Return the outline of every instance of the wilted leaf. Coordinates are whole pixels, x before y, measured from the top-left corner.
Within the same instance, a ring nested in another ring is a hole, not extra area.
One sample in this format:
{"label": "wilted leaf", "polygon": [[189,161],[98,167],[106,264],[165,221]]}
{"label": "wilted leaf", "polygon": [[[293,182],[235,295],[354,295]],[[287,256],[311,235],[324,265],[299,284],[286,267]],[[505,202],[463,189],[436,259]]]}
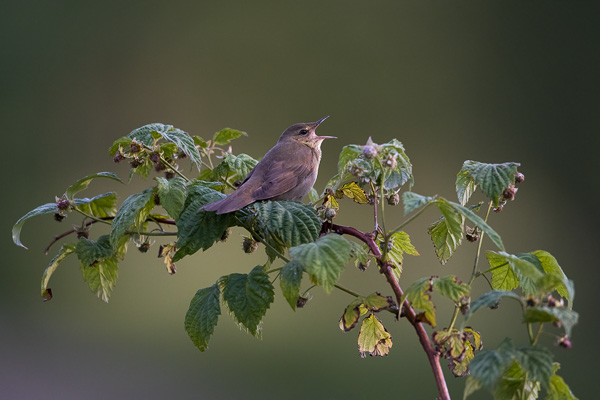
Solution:
{"label": "wilted leaf", "polygon": [[393,343],[392,344],[391,336],[376,316],[372,314],[363,319],[363,320],[358,338],[358,345],[361,356],[364,357],[367,352],[372,356],[384,356],[388,354]]}
{"label": "wilted leaf", "polygon": [[48,266],[45,270],[42,277],[41,288],[41,293],[43,301],[48,301],[52,299],[52,292],[48,285],[50,278],[55,271],[58,267],[60,263],[68,256],[75,252],[75,244],[66,244],[61,247],[58,253],[51,261]]}
{"label": "wilted leaf", "polygon": [[51,213],[53,214],[58,212],[57,205],[56,203],[47,203],[36,208],[30,211],[18,220],[15,224],[12,229],[12,236],[13,242],[17,245],[27,249],[27,247],[22,244],[20,238],[20,234],[23,226],[26,221],[30,218],[39,215],[47,214]]}
{"label": "wilted leaf", "polygon": [[369,202],[363,189],[361,189],[355,182],[351,182],[346,184],[340,189],[343,194],[347,197],[354,200],[357,204],[368,204]]}

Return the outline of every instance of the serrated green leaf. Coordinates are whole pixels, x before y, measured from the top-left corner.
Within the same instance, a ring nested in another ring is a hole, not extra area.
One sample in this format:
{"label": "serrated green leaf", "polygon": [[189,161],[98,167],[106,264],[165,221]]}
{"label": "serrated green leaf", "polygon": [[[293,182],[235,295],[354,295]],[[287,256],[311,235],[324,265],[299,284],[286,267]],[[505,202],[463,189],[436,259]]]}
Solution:
{"label": "serrated green leaf", "polygon": [[354,182],[349,182],[342,186],[341,191],[345,196],[351,199],[355,202],[359,204],[368,204],[369,202],[363,189],[362,189]]}
{"label": "serrated green leaf", "polygon": [[109,149],[109,154],[113,157],[116,155],[119,150],[119,148],[124,149],[131,144],[133,138],[129,137],[122,137],[113,142],[113,143]]}
{"label": "serrated green leaf", "polygon": [[116,283],[118,275],[118,262],[114,247],[112,245],[109,235],[104,235],[99,237],[97,241],[81,238],[75,247],[75,251],[80,261],[84,280],[88,285],[91,291],[95,293],[103,302],[108,302],[113,288]]}
{"label": "serrated green leaf", "polygon": [[345,309],[343,314],[339,322],[339,326],[342,331],[347,332],[351,330],[355,327],[359,320],[361,316],[365,314],[367,310],[363,303],[364,299],[363,297],[358,297],[351,302]]}
{"label": "serrated green leaf", "polygon": [[213,134],[213,142],[218,145],[225,145],[229,144],[232,140],[236,139],[242,136],[247,136],[247,133],[245,132],[230,128],[225,128]]}
{"label": "serrated green leaf", "polygon": [[349,164],[362,154],[362,150],[359,146],[351,144],[344,146],[339,156],[338,165],[338,174],[342,177],[348,173],[348,168]]}
{"label": "serrated green leaf", "polygon": [[464,393],[463,394],[463,400],[466,400],[468,396],[469,396],[481,388],[482,386],[480,381],[471,376],[467,376]]}
{"label": "serrated green leaf", "polygon": [[395,191],[408,182],[409,182],[409,187],[412,187],[414,180],[412,172],[412,166],[401,142],[396,139],[392,139],[392,140],[379,146],[382,148],[381,154],[381,158],[385,159],[389,157],[394,157],[396,161],[396,168],[391,169],[385,176],[384,188],[389,191]]}
{"label": "serrated green leaf", "polygon": [[350,254],[355,260],[355,266],[358,267],[363,266],[361,267],[366,268],[370,258],[369,253],[369,247],[365,244],[361,244],[354,242],[350,242],[351,248]]}
{"label": "serrated green leaf", "polygon": [[284,296],[287,301],[294,310],[296,309],[303,272],[303,268],[301,264],[294,260],[292,260],[285,264],[281,271],[280,282],[281,289]]}
{"label": "serrated green leaf", "polygon": [[517,167],[521,165],[518,163],[510,162],[499,164],[489,164],[468,160],[464,162],[461,172],[467,172],[474,181],[475,184],[479,186],[485,195],[493,201],[494,206],[498,206],[500,196],[504,190],[514,183],[514,177],[517,172]]}
{"label": "serrated green leaf", "polygon": [[448,203],[458,212],[468,219],[478,227],[484,232],[485,232],[490,239],[500,250],[504,250],[504,246],[500,237],[485,221],[471,210],[456,203],[450,202]]}
{"label": "serrated green leaf", "polygon": [[502,297],[510,297],[516,299],[522,303],[521,297],[515,293],[510,291],[502,290],[492,290],[485,293],[480,297],[476,300],[472,302],[468,311],[465,315],[465,321],[469,319],[471,315],[481,308],[484,307],[489,307],[491,308],[497,306],[499,302]]}
{"label": "serrated green leaf", "polygon": [[199,172],[200,171],[202,162],[200,153],[196,147],[194,141],[191,136],[187,133],[177,128],[172,127],[166,131],[162,130],[157,131],[162,137],[166,141],[175,144],[196,166]]}
{"label": "serrated green leaf", "polygon": [[500,354],[495,350],[484,350],[479,352],[471,362],[470,367],[471,374],[475,380],[476,378],[485,387],[492,388],[501,377],[508,366],[507,363],[507,359]]}
{"label": "serrated green leaf", "polygon": [[372,356],[384,356],[388,354],[392,346],[391,336],[380,321],[375,315],[371,314],[363,320],[358,338],[358,345],[361,356],[364,357],[367,352]]}
{"label": "serrated green leaf", "polygon": [[27,213],[16,222],[12,229],[12,236],[13,242],[17,245],[27,249],[27,247],[22,244],[20,239],[20,235],[22,228],[24,224],[29,218],[40,215],[52,213],[53,214],[58,212],[57,203],[46,203],[46,204],[39,206],[32,210]]}
{"label": "serrated green leaf", "polygon": [[546,400],[578,400],[571,391],[568,385],[564,382],[563,378],[556,374],[556,373],[560,367],[560,364],[555,362],[554,365],[554,370],[553,374],[550,379],[549,385],[547,389],[547,395]]}
{"label": "serrated green leaf", "polygon": [[208,349],[208,342],[213,333],[218,321],[218,318],[221,313],[219,300],[220,296],[220,290],[219,285],[215,284],[210,287],[198,290],[191,302],[185,317],[185,329],[195,346],[201,351]]}
{"label": "serrated green leaf", "polygon": [[461,205],[465,206],[473,193],[476,189],[477,186],[474,179],[470,175],[468,171],[460,171],[457,175],[456,186],[457,196],[459,201]]}
{"label": "serrated green leaf", "polygon": [[463,228],[464,218],[461,214],[457,213],[452,205],[444,199],[440,198],[435,203],[442,214],[442,218],[430,226],[428,230],[434,245],[435,252],[442,265],[446,263],[461,243],[463,235]]}
{"label": "serrated green leaf", "polygon": [[104,218],[114,216],[116,212],[116,207],[117,195],[113,191],[95,196],[91,199],[87,198],[77,198],[73,199],[79,210],[99,218]]}
{"label": "serrated green leaf", "polygon": [[434,290],[444,296],[456,302],[460,301],[463,297],[469,297],[470,293],[470,287],[465,283],[461,282],[458,278],[453,275],[449,275],[439,278],[433,278],[432,281]]}
{"label": "serrated green leaf", "polygon": [[48,285],[50,278],[55,271],[58,267],[60,263],[67,257],[75,252],[75,244],[64,244],[61,248],[58,253],[51,261],[48,266],[45,270],[42,276],[41,287],[41,294],[43,301],[48,301],[52,299],[52,292]]}
{"label": "serrated green leaf", "polygon": [[175,221],[177,221],[184,205],[186,194],[186,183],[184,179],[179,177],[175,177],[169,180],[161,177],[157,177],[157,192],[160,202],[160,204]]}
{"label": "serrated green leaf", "polygon": [[403,231],[399,231],[392,235],[393,244],[395,248],[407,254],[415,256],[419,256],[419,253],[411,242],[408,234]]}
{"label": "serrated green leaf", "polygon": [[218,215],[214,212],[210,212],[200,209],[205,205],[219,200],[225,197],[225,195],[212,189],[201,182],[196,182],[188,186],[188,193],[181,213],[177,222],[178,234],[178,241],[177,242],[178,250],[173,258],[173,262],[176,262],[185,256],[193,254],[200,249],[205,250],[212,246],[216,241],[220,240],[223,233],[227,228],[233,225],[233,214],[226,214]]}
{"label": "serrated green leaf", "polygon": [[350,257],[350,243],[340,235],[334,234],[328,234],[321,237],[313,243],[308,243],[290,248],[289,253],[296,260],[303,265],[304,269],[308,274],[312,282],[323,287],[328,294],[333,288]]}
{"label": "serrated green leaf", "polygon": [[258,221],[263,230],[269,236],[277,239],[286,246],[296,246],[307,243],[313,242],[318,239],[321,228],[321,224],[313,207],[309,205],[305,205],[299,202],[289,201],[268,201],[264,202],[256,202],[252,206],[256,212]]}
{"label": "serrated green leaf", "polygon": [[130,170],[130,174],[129,178],[130,180],[134,173],[138,174],[138,175],[144,179],[146,179],[154,169],[154,163],[148,158],[147,158],[138,166]]}
{"label": "serrated green leaf", "polygon": [[525,311],[524,318],[524,322],[530,323],[539,322],[560,322],[564,328],[567,336],[571,336],[573,326],[577,324],[579,316],[577,312],[566,308],[556,307],[539,306],[534,308],[529,308]]}
{"label": "serrated green leaf", "polygon": [[250,172],[259,162],[247,154],[241,154],[237,156],[232,154],[226,153],[223,158],[223,160],[220,164],[216,166],[212,172],[215,177],[227,179],[234,176],[238,179],[243,181]]}
{"label": "serrated green leaf", "polygon": [[101,261],[106,258],[109,258],[115,255],[115,251],[111,243],[109,235],[104,235],[99,237],[97,241],[91,240],[84,237],[79,240],[75,248],[77,256],[83,266],[89,266]]}
{"label": "serrated green leaf", "polygon": [[526,346],[518,348],[517,356],[519,363],[528,376],[528,379],[540,382],[544,387],[548,386],[550,378],[554,372],[553,355],[549,350],[544,347],[538,346]]}
{"label": "serrated green leaf", "polygon": [[166,132],[174,127],[171,125],[167,125],[160,123],[151,123],[135,129],[129,133],[127,137],[135,140],[149,146],[153,145],[154,142],[157,137],[160,137],[160,133]]}
{"label": "serrated green leaf", "polygon": [[554,287],[560,295],[569,301],[569,306],[571,309],[575,294],[573,284],[568,279],[554,256],[547,252],[542,250],[537,250],[532,252],[531,253],[539,260],[544,271],[549,275],[553,275],[559,277],[561,280],[561,284],[558,284]]}
{"label": "serrated green leaf", "polygon": [[503,252],[494,252],[488,251],[486,255],[490,264],[492,273],[492,287],[495,289],[512,290],[518,286],[520,286],[526,295],[533,294],[538,290],[535,282],[541,278],[543,274],[535,265],[526,260],[525,258]]}
{"label": "serrated green leaf", "polygon": [[257,266],[248,274],[243,274],[235,273],[222,278],[223,292],[223,299],[232,313],[236,321],[251,334],[256,337],[261,337],[261,328],[260,323],[267,310],[274,299],[274,290],[272,285],[268,276],[264,271],[263,266]]}
{"label": "serrated green leaf", "polygon": [[147,217],[154,206],[154,200],[155,188],[151,187],[139,193],[129,196],[122,204],[113,220],[110,238],[112,246],[116,247],[121,238],[129,228],[140,232]]}
{"label": "serrated green leaf", "polygon": [[538,398],[538,394],[540,387],[539,383],[528,379],[528,375],[519,364],[519,363],[514,360],[504,373],[498,383],[494,392],[494,399],[501,400],[535,400]]}
{"label": "serrated green leaf", "polygon": [[92,174],[80,179],[68,188],[65,193],[68,200],[73,200],[74,195],[86,189],[94,178],[106,178],[114,180],[118,182],[123,183],[121,179],[115,174],[111,172],[101,172],[99,173]]}
{"label": "serrated green leaf", "polygon": [[404,212],[405,216],[418,208],[430,203],[435,200],[435,197],[425,196],[420,195],[413,192],[404,192],[403,194]]}
{"label": "serrated green leaf", "polygon": [[401,301],[408,300],[414,308],[422,311],[422,315],[418,315],[422,322],[429,323],[432,327],[436,326],[435,306],[431,299],[432,281],[432,277],[424,277],[413,282],[406,290]]}

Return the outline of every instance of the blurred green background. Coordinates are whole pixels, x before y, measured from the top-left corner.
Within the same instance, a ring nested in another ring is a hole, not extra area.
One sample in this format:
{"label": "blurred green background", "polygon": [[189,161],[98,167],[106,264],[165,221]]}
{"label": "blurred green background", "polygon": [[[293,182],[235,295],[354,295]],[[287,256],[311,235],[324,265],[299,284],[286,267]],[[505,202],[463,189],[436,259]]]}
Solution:
{"label": "blurred green background", "polygon": [[[599,79],[598,2],[532,1],[251,1],[156,2],[4,1],[0,4],[0,85],[0,106],[5,156],[3,271],[0,280],[0,397],[8,399],[253,398],[269,399],[434,398],[436,392],[426,359],[409,324],[383,317],[395,343],[389,357],[360,359],[356,347],[357,332],[341,333],[336,323],[350,297],[338,291],[327,296],[317,288],[308,307],[293,313],[279,293],[264,322],[264,341],[257,340],[240,331],[227,315],[222,316],[207,353],[196,351],[183,329],[183,317],[194,293],[228,272],[246,272],[264,259],[263,253],[247,256],[240,251],[241,231],[234,231],[228,242],[179,262],[177,274],[169,277],[154,248],[145,256],[133,250],[120,268],[118,284],[108,305],[96,299],[82,281],[76,259],[67,260],[52,277],[53,301],[43,304],[39,296],[40,275],[52,256],[41,254],[52,238],[79,221],[73,215],[59,225],[50,216],[29,221],[21,236],[29,251],[13,246],[8,235],[12,224],[30,209],[52,200],[75,180],[93,172],[110,170],[127,177],[127,166],[113,164],[107,152],[112,141],[149,122],[164,122],[205,138],[227,125],[250,133],[234,144],[234,149],[260,158],[289,124],[331,116],[318,132],[340,138],[324,143],[318,190],[336,170],[337,154],[345,144],[401,139],[414,165],[416,193],[454,198],[454,179],[465,158],[486,162],[521,161],[526,180],[503,213],[491,215],[490,223],[502,235],[509,253],[544,249],[555,255],[578,289],[575,307],[581,314],[570,352],[553,346],[554,338],[543,338],[562,365],[561,373],[579,398],[590,398],[598,391],[590,378],[597,369],[597,273]],[[465,244],[446,267],[436,261],[425,228],[438,217],[433,210],[407,228],[421,256],[405,260],[404,287],[420,276],[455,274],[468,280],[476,246]],[[507,334],[523,345],[527,338],[514,304],[506,302],[496,311],[482,312],[469,322],[483,334],[484,347],[495,348]],[[341,283],[360,292],[389,291],[374,267],[362,274],[349,265]],[[152,184],[135,179],[128,188],[97,181],[84,193],[89,196],[117,189],[121,199]],[[339,221],[370,229],[370,211],[346,204]],[[440,328],[448,324],[451,306],[440,299],[438,313]],[[453,398],[461,398],[464,381],[447,376]],[[388,212],[389,225],[402,221],[401,206]],[[478,294],[486,288],[484,282],[475,283]],[[471,398],[490,398],[483,390]]]}

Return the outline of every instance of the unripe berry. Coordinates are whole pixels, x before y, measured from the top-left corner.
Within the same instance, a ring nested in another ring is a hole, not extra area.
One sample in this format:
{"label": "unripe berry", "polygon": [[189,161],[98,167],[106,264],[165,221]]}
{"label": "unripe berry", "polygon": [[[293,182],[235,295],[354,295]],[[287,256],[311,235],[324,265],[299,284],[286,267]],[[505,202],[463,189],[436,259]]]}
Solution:
{"label": "unripe berry", "polygon": [[124,159],[124,158],[123,154],[119,151],[113,158],[113,161],[116,163],[118,163]]}
{"label": "unripe berry", "polygon": [[372,145],[365,145],[364,147],[363,145],[362,153],[365,158],[370,159],[371,159],[377,156],[378,153],[376,148]]}
{"label": "unripe berry", "polygon": [[324,215],[327,220],[331,220],[337,216],[337,211],[333,208],[329,208],[325,210],[325,215]]}
{"label": "unripe berry", "polygon": [[398,193],[394,193],[387,198],[387,201],[389,205],[394,206],[398,205],[400,201],[400,197]]}
{"label": "unripe berry", "polygon": [[524,174],[520,173],[517,173],[515,176],[515,182],[516,184],[524,182],[525,176],[524,178]]}
{"label": "unripe berry", "polygon": [[242,245],[242,247],[245,253],[253,253],[258,247],[258,242],[257,242],[250,238],[244,238]]}

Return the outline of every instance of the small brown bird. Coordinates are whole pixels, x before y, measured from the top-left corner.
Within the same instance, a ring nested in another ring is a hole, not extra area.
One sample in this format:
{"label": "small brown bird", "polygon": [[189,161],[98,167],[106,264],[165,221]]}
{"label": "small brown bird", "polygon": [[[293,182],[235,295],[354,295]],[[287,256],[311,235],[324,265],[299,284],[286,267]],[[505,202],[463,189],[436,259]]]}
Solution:
{"label": "small brown bird", "polygon": [[280,137],[276,145],[267,152],[263,158],[248,175],[238,189],[222,200],[206,205],[202,209],[220,214],[229,213],[240,209],[256,201],[265,200],[290,200],[299,201],[308,193],[315,183],[321,158],[321,144],[324,139],[335,138],[331,136],[316,136],[315,129],[328,117],[324,117],[316,122],[295,124],[287,128]]}

